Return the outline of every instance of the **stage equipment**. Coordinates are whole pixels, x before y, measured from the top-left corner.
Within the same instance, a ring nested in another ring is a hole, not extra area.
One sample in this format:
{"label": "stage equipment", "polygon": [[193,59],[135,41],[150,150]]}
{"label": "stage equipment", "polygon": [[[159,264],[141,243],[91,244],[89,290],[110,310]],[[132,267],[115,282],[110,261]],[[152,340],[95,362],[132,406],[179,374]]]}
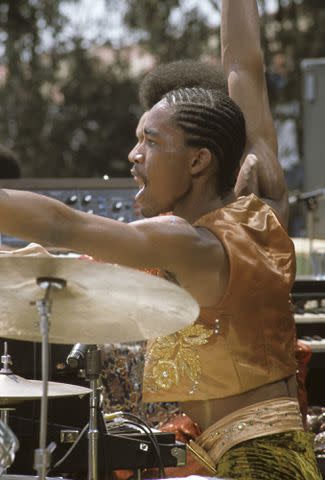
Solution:
{"label": "stage equipment", "polygon": [[[0,188],[8,188],[29,190],[59,200],[75,209],[107,217],[124,222],[128,222],[142,218],[139,210],[134,203],[134,198],[138,189],[132,178],[115,178],[111,179],[89,178],[24,178],[22,179],[0,179]],[[38,417],[38,401],[17,405],[17,412],[11,417],[22,444],[24,439],[25,447],[19,451],[11,470],[33,473],[31,468],[26,468],[29,461],[26,451],[32,447],[31,435],[35,441],[34,426]],[[14,356],[17,373],[26,378],[41,379],[40,369],[41,345],[36,342],[26,342],[22,339],[10,341],[10,349]],[[49,407],[50,422],[68,425],[79,425],[82,420],[87,413],[87,406],[84,400],[78,400],[71,397],[64,400],[51,401]],[[72,346],[68,345],[50,344],[50,379],[61,382],[80,382],[71,368],[66,367],[60,370],[56,368],[66,357]],[[2,234],[2,243],[13,248],[19,248],[29,243],[19,239]],[[27,424],[27,420],[32,414],[34,421]],[[72,343],[80,340],[76,338]]]}
{"label": "stage equipment", "polygon": [[[42,388],[42,381],[34,380],[29,380],[14,374],[12,370],[8,367],[11,363],[11,357],[7,352],[7,346],[5,342],[5,351],[1,359],[3,367],[0,371],[0,407],[5,406],[11,406],[27,400],[41,399],[43,393]],[[55,398],[75,396],[82,396],[91,393],[91,389],[82,386],[53,382],[48,382],[48,398]]]}
{"label": "stage equipment", "polygon": [[[314,59],[306,59],[301,62],[301,66],[303,81],[303,152],[304,174],[304,190],[307,191],[320,189],[324,188],[324,135],[325,111],[325,58],[318,58]],[[315,229],[313,237],[318,238],[325,238],[325,202],[323,197],[319,204],[319,208],[313,207],[313,222]]]}
{"label": "stage equipment", "polygon": [[294,244],[297,264],[297,276],[308,276],[315,279],[315,280],[325,278],[325,240],[318,239],[312,238],[291,238]]}
{"label": "stage equipment", "polygon": [[[44,480],[51,464],[51,455],[56,446],[53,441],[46,447],[47,431],[48,386],[48,350],[49,342],[69,343],[77,337],[84,343],[91,343],[107,341],[132,341],[165,335],[187,326],[197,319],[199,308],[197,302],[183,289],[163,279],[140,272],[115,265],[106,265],[69,257],[20,257],[8,255],[0,257],[0,262],[5,280],[0,280],[0,287],[4,294],[1,298],[0,332],[10,338],[22,338],[34,341],[40,337],[42,342],[42,388],[40,426],[40,447],[35,450],[34,467],[40,480]],[[89,456],[90,469],[88,479],[97,480],[97,437],[98,433],[96,421],[98,404],[97,379],[100,370],[92,370],[94,361],[91,360],[91,374],[92,392],[90,403],[91,412],[89,426],[90,451]],[[84,306],[79,312],[70,307],[72,303]],[[36,312],[35,306],[38,310],[39,322],[35,322]],[[88,305],[90,316],[84,315]],[[39,299],[41,290],[45,291],[43,297]],[[99,299],[103,300],[96,310]],[[49,319],[51,314],[51,333]],[[89,326],[89,318],[93,320]]]}
{"label": "stage equipment", "polygon": [[[175,434],[155,431],[152,433],[158,446],[160,458],[158,456],[154,445],[148,434],[139,432],[135,429],[131,430],[120,425],[119,428],[114,429],[114,433],[103,433],[99,436],[98,445],[98,474],[103,477],[104,472],[112,473],[113,470],[131,470],[136,471],[151,468],[160,468],[162,463],[164,467],[180,467],[186,465],[186,444],[176,441]],[[59,468],[53,467],[52,471],[55,476],[63,471],[70,475],[76,472],[83,474],[87,474],[87,442],[85,436],[73,451],[59,466]],[[137,472],[140,478],[140,472]]]}
{"label": "stage equipment", "polygon": [[[26,190],[45,195],[58,200],[75,209],[90,213],[92,213],[127,223],[142,218],[139,209],[136,208],[134,200],[137,189],[133,178],[119,178],[106,180],[93,178],[57,178],[41,179],[25,178],[27,179],[0,180],[0,188]],[[4,234],[2,237],[2,243],[18,249],[28,243],[21,240]]]}
{"label": "stage equipment", "polygon": [[15,456],[15,452],[19,449],[19,443],[17,439],[6,423],[0,420],[0,473],[1,479],[3,474],[10,466],[14,460]]}
{"label": "stage equipment", "polygon": [[308,365],[309,372],[307,376],[306,384],[308,395],[308,401],[309,405],[323,405],[325,401],[325,396],[323,386],[323,382],[325,366],[325,279],[320,280],[310,276],[299,276],[295,281],[292,292],[292,297],[294,308],[294,315],[297,333],[297,338],[301,340],[309,346],[313,353],[310,361]]}

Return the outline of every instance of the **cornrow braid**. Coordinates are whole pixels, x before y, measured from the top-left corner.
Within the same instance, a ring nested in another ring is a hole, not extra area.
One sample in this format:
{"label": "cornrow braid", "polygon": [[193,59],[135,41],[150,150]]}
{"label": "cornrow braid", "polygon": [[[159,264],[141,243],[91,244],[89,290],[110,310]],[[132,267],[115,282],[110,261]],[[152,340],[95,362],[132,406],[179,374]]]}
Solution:
{"label": "cornrow braid", "polygon": [[244,116],[235,102],[226,94],[218,90],[207,89],[198,87],[184,88],[170,91],[163,97],[174,110],[173,118],[176,123],[185,133],[187,145],[197,147],[208,148],[215,156],[218,162],[219,172],[217,176],[218,182],[217,188],[220,195],[223,196],[234,188],[246,140],[246,133]]}

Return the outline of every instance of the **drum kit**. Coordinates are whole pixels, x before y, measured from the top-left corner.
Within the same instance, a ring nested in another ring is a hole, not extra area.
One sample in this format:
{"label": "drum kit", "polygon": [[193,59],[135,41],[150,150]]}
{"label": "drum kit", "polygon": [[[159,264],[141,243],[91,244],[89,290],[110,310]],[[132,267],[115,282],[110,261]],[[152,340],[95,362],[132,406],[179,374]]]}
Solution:
{"label": "drum kit", "polygon": [[[89,408],[88,452],[88,480],[98,480],[97,457],[98,442],[97,412],[99,400],[98,377],[96,367],[98,363],[98,344],[132,342],[169,334],[189,325],[198,317],[199,307],[196,301],[182,288],[161,278],[117,265],[108,265],[68,256],[13,256],[9,254],[0,256],[1,275],[0,280],[0,336],[17,340],[40,341],[42,346],[42,380],[28,380],[13,373],[7,346],[1,359],[3,367],[0,371],[0,406],[1,412],[0,433],[0,474],[4,480],[25,480],[32,477],[7,475],[6,471],[13,462],[19,443],[9,425],[9,414],[12,405],[28,400],[41,399],[39,446],[34,453],[34,468],[39,479],[44,480],[51,466],[51,454],[56,445],[53,441],[47,446],[47,420],[48,398],[90,395]],[[90,388],[54,382],[49,382],[49,343],[71,344],[81,342],[90,359]]]}

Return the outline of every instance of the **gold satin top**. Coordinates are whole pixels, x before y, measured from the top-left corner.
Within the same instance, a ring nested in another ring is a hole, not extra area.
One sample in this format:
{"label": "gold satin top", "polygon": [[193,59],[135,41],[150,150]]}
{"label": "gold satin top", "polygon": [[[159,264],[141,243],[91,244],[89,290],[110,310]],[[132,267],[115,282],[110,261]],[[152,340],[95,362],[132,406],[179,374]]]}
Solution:
{"label": "gold satin top", "polygon": [[236,395],[295,374],[296,366],[294,350],[295,328],[290,301],[290,294],[295,275],[295,260],[293,244],[270,207],[252,194],[199,218],[194,226],[207,228],[222,242],[228,255],[230,267],[229,283],[222,299],[215,307],[201,308],[199,319],[194,324],[166,337],[160,337],[148,343],[144,372],[143,399],[147,402],[185,401],[215,399]]}

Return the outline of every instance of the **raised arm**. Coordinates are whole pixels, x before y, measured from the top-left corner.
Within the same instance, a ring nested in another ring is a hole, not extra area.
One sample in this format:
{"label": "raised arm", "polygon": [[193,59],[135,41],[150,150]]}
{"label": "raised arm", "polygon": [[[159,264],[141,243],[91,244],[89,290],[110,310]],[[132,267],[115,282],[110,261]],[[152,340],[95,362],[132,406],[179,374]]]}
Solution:
{"label": "raised arm", "polygon": [[275,129],[270,110],[266,84],[263,57],[260,41],[260,30],[259,17],[256,0],[222,0],[221,40],[222,44],[222,59],[225,72],[227,77],[230,96],[242,109],[246,121],[247,137],[247,143],[242,165],[236,186],[236,193],[240,195],[254,193],[262,198],[273,207],[283,225],[287,226],[288,216],[288,197],[286,183],[283,172],[278,160],[277,141]]}
{"label": "raised arm", "polygon": [[[139,269],[154,267],[166,270],[173,274],[181,285],[186,278],[192,278],[218,270],[224,257],[224,252],[211,238],[202,235],[186,221],[178,217],[169,215],[142,220],[127,224],[106,218],[75,210],[56,200],[30,192],[10,190],[0,190],[0,231],[20,238],[50,247],[62,247],[80,253],[87,254],[99,260]],[[204,293],[200,293],[198,288],[187,288],[199,301],[205,302]]]}

